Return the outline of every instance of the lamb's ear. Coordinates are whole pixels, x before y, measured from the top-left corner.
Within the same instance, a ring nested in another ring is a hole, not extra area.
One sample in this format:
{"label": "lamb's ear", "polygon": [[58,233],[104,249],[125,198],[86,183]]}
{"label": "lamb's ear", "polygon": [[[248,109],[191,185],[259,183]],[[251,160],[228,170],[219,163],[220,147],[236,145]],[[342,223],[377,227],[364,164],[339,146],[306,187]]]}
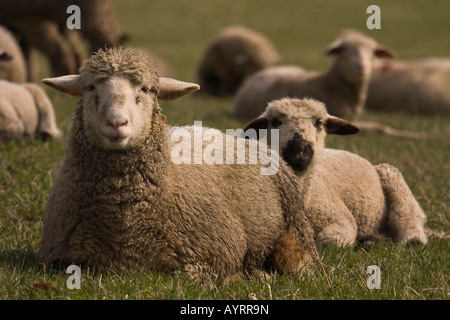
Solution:
{"label": "lamb's ear", "polygon": [[355,126],[349,122],[340,118],[332,116],[328,116],[328,117],[326,121],[325,126],[327,133],[331,134],[344,135],[348,135],[355,134],[359,132],[359,128]]}
{"label": "lamb's ear", "polygon": [[164,101],[169,101],[177,99],[185,95],[196,91],[200,89],[200,87],[198,84],[185,82],[169,78],[161,77],[159,79],[159,90],[158,99]]}
{"label": "lamb's ear", "polygon": [[374,51],[374,55],[379,58],[394,58],[395,56],[394,52],[391,50],[387,48],[382,46],[378,46]]}
{"label": "lamb's ear", "polygon": [[260,133],[259,130],[262,129],[267,129],[269,124],[269,122],[267,118],[263,117],[260,117],[253,120],[249,123],[248,123],[244,129],[244,135],[245,139],[249,139],[250,138],[248,134],[246,136],[245,132],[250,129],[254,129],[256,132],[256,138],[259,139],[263,137],[260,137]]}
{"label": "lamb's ear", "polygon": [[78,80],[80,75],[68,75],[52,78],[46,78],[42,80],[43,83],[58,91],[59,91],[69,96],[75,97],[81,95],[81,90],[80,85]]}

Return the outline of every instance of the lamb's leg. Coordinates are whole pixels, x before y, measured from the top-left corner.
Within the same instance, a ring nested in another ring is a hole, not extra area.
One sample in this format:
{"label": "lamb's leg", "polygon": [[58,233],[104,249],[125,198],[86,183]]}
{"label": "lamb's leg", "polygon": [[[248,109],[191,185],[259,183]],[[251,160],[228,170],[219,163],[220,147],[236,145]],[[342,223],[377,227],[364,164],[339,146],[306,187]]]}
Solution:
{"label": "lamb's leg", "polygon": [[342,221],[336,221],[324,227],[316,236],[316,243],[319,245],[335,244],[339,246],[343,246],[350,245],[354,244],[356,239],[357,233],[357,229],[355,225],[347,220]]}
{"label": "lamb's leg", "polygon": [[387,202],[387,225],[392,236],[397,243],[402,244],[409,242],[419,242],[425,244],[428,240],[424,227],[426,217],[422,209],[406,183],[400,171],[392,165],[386,164],[381,164],[374,167],[378,173],[380,180]]}

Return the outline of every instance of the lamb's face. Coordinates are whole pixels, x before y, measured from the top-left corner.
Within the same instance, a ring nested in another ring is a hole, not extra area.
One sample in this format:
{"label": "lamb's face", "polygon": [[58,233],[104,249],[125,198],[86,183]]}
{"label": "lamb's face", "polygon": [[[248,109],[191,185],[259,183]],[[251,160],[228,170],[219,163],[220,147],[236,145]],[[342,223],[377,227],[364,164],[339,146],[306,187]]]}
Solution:
{"label": "lamb's face", "polygon": [[110,77],[101,81],[87,84],[86,89],[81,96],[83,107],[83,121],[86,134],[91,143],[97,147],[103,149],[126,149],[140,143],[149,133],[150,126],[152,121],[152,114],[153,110],[157,104],[157,95],[158,89],[156,81],[148,81],[148,83],[132,83],[129,79],[121,77]]}
{"label": "lamb's face", "polygon": [[380,46],[375,40],[355,32],[348,32],[339,37],[328,47],[327,52],[328,55],[332,55],[336,57],[336,63],[339,70],[346,80],[352,83],[359,83],[368,81],[372,73],[373,65],[375,57],[393,57],[393,53],[389,50]]}
{"label": "lamb's face", "polygon": [[296,171],[303,171],[314,164],[316,158],[320,156],[324,147],[324,142],[326,135],[326,131],[324,125],[328,115],[322,103],[311,100],[284,99],[270,102],[264,115],[268,119],[269,129],[279,129],[279,147],[280,153],[285,161]]}
{"label": "lamb's face", "polygon": [[246,128],[260,129],[264,128],[268,129],[268,141],[271,142],[270,129],[278,129],[279,137],[279,147],[280,153],[285,161],[297,172],[302,172],[312,168],[320,157],[324,148],[326,133],[345,134],[351,134],[356,133],[360,130],[344,120],[328,115],[324,103],[311,99],[298,99],[284,98],[286,99],[276,100],[269,103],[264,113],[258,118],[248,124]]}

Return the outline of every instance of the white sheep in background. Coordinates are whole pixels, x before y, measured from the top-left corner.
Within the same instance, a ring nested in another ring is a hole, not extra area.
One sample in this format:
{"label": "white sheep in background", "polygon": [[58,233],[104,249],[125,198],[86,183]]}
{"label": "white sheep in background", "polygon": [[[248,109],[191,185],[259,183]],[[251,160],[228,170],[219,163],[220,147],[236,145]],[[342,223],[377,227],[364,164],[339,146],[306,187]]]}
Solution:
{"label": "white sheep in background", "polygon": [[[12,59],[8,59],[9,63],[4,63],[0,61],[0,79],[3,79],[18,83],[22,83],[27,81],[27,69],[24,56],[18,43],[13,34],[6,28],[0,25],[0,53],[3,52],[8,54]],[[3,61],[6,61],[6,55],[3,59]]]}
{"label": "white sheep in background", "polygon": [[366,104],[367,108],[378,111],[397,111],[410,113],[417,113],[450,115],[450,58],[424,58],[422,59],[407,61],[377,61],[374,70],[370,84]]}
{"label": "white sheep in background", "polygon": [[198,67],[197,74],[198,81],[202,89],[199,93],[205,93],[219,96],[230,95],[234,94],[241,84],[251,75],[275,63],[278,59],[278,54],[269,40],[259,33],[242,26],[231,26],[224,29],[212,39],[206,48]]}
{"label": "white sheep in background", "polygon": [[[279,129],[279,148],[284,160],[294,169],[299,179],[299,186],[302,202],[298,204],[306,213],[315,231],[315,237],[318,244],[325,244],[333,242],[343,245],[374,238],[385,237],[392,237],[395,242],[402,244],[409,242],[427,243],[428,238],[424,228],[426,217],[398,169],[386,163],[374,166],[365,159],[347,151],[324,148],[326,134],[352,134],[358,132],[358,128],[345,120],[329,115],[321,102],[311,99],[284,99],[272,101],[261,116],[249,123],[246,129]],[[268,140],[270,144],[270,134]]]}
{"label": "white sheep in background", "polygon": [[[375,40],[355,31],[344,31],[327,47],[326,54],[335,58],[334,63],[327,72],[312,72],[296,66],[282,66],[267,68],[251,76],[238,91],[235,100],[233,113],[235,117],[248,120],[253,119],[263,112],[268,102],[285,97],[298,98],[314,98],[325,103],[330,114],[354,122],[362,112],[366,99],[368,87],[372,71],[372,64],[375,57],[392,58],[393,54],[390,50],[379,45]],[[420,134],[398,130],[389,127],[375,122],[361,122],[357,123],[363,133],[370,133],[413,138],[420,137]]]}
{"label": "white sheep in background", "polygon": [[261,267],[265,260],[278,271],[297,272],[305,266],[310,271],[320,262],[312,235],[312,229],[303,213],[295,204],[299,199],[295,176],[287,165],[281,160],[278,172],[273,175],[260,175],[260,165],[175,164],[170,157],[174,144],[168,135],[175,129],[168,127],[157,100],[172,100],[199,89],[198,85],[159,77],[154,66],[141,51],[121,47],[98,51],[83,65],[80,74],[42,80],[48,85],[67,94],[82,97],[74,113],[65,156],[58,172],[46,206],[42,241],[39,256],[44,262],[78,264],[98,270],[113,269],[117,270],[142,269],[165,272],[183,269],[187,275],[198,278],[224,279],[242,269],[250,272]]}
{"label": "white sheep in background", "polygon": [[57,127],[55,117],[53,106],[43,89],[36,84],[30,83],[19,84],[3,80],[0,80],[0,140],[5,141],[12,139],[20,139],[27,136],[33,137],[38,136],[45,138],[49,137],[56,138],[60,137],[61,133]]}

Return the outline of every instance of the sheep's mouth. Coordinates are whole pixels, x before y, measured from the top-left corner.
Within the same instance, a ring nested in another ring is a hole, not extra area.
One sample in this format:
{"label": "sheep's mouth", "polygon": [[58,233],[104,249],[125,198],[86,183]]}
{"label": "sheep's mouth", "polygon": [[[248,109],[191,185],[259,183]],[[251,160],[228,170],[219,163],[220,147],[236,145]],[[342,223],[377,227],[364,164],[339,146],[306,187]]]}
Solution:
{"label": "sheep's mouth", "polygon": [[312,149],[311,145],[304,140],[298,141],[298,139],[291,139],[288,143],[286,148],[284,149],[282,154],[283,158],[287,163],[290,166],[296,171],[302,171],[308,168],[309,164],[310,164],[314,154],[314,150]]}

